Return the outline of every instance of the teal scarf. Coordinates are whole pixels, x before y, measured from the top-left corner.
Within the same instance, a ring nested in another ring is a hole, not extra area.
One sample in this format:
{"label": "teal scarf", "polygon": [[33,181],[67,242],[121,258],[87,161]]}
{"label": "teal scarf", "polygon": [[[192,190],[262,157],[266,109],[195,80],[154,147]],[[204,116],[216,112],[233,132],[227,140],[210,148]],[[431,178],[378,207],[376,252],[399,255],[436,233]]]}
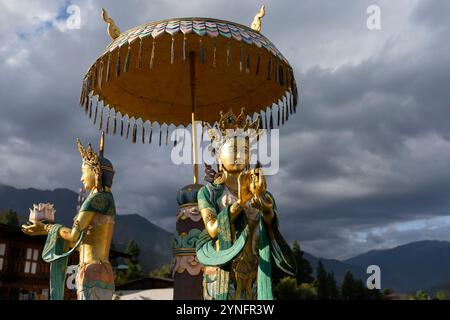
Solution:
{"label": "teal scarf", "polygon": [[47,238],[42,254],[42,259],[46,262],[50,263],[50,300],[64,300],[64,296],[65,278],[66,274],[68,257],[79,245],[84,237],[84,233],[81,234],[77,242],[73,248],[66,252],[64,252],[66,249],[65,240],[59,236],[59,232],[62,226],[56,223],[49,232]]}
{"label": "teal scarf", "polygon": [[[206,230],[202,232],[197,242],[197,257],[200,262],[207,266],[216,266],[221,267],[217,276],[218,276],[215,299],[220,300],[226,300],[228,296],[230,272],[227,269],[226,264],[230,263],[243,249],[247,240],[249,234],[249,230],[244,214],[235,225],[237,233],[236,241],[232,243],[231,225],[229,215],[229,206],[218,214],[218,238],[220,250],[216,251],[214,247],[214,239],[211,238]],[[273,300],[271,280],[271,273],[270,246],[263,220],[260,217],[259,226],[259,252],[257,282],[257,296],[258,300]]]}

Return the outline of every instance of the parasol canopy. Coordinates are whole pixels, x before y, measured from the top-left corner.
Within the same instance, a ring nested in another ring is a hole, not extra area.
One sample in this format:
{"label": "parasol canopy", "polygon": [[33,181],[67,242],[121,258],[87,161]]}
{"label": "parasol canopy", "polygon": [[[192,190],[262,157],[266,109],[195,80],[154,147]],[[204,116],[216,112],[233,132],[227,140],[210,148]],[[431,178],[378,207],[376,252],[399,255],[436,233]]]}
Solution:
{"label": "parasol canopy", "polygon": [[89,113],[91,97],[97,97],[104,106],[123,116],[145,121],[188,126],[191,122],[191,91],[189,54],[193,52],[195,56],[195,109],[196,119],[212,124],[217,120],[220,110],[231,109],[238,114],[243,106],[249,115],[256,113],[265,112],[275,104],[288,114],[294,112],[297,104],[297,90],[292,68],[284,57],[268,39],[259,33],[245,26],[226,21],[206,18],[180,18],[147,23],[124,32],[110,43],[88,71],[84,79],[81,103]]}
{"label": "parasol canopy", "polygon": [[[127,138],[131,135],[133,144],[142,131],[142,143],[148,141],[145,128],[149,129],[148,139],[151,144],[154,124],[160,126],[159,141],[160,146],[162,126],[166,126],[166,145],[168,140],[169,126],[186,126],[199,120],[204,125],[213,125],[218,120],[219,112],[231,109],[237,114],[244,108],[247,116],[260,118],[260,128],[270,129],[284,124],[296,110],[298,97],[292,66],[270,40],[260,34],[261,20],[265,13],[264,5],[256,16],[251,28],[232,22],[208,18],[178,18],[146,23],[122,33],[103,9],[103,18],[108,24],[108,32],[113,40],[88,70],[83,81],[80,104],[102,131],[118,133]],[[196,126],[192,126],[194,138]]]}

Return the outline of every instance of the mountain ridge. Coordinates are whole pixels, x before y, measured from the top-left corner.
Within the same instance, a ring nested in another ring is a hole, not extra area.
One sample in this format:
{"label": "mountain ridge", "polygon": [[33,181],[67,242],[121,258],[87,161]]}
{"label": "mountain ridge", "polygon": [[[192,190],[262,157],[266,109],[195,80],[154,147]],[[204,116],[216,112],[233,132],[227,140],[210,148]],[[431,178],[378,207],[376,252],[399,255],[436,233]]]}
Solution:
{"label": "mountain ridge", "polygon": [[[387,249],[378,249],[369,251],[344,260],[320,258],[305,252],[304,257],[309,261],[315,272],[320,259],[328,272],[333,272],[338,283],[342,282],[347,271],[351,271],[355,277],[361,279],[364,284],[369,275],[366,272],[368,266],[374,264],[380,266],[382,288],[391,288],[398,292],[404,293],[430,289],[434,291],[438,288],[447,287],[450,282],[450,241],[430,240],[417,241]],[[154,224],[139,213],[117,215],[116,227],[113,241],[117,250],[125,251],[129,241],[136,240],[141,250],[140,259],[143,270],[148,271],[166,264],[171,264],[172,258],[171,242],[173,237],[172,233]],[[34,203],[45,202],[52,202],[57,210],[56,217],[57,222],[70,226],[74,217],[78,200],[78,194],[70,189],[60,188],[53,190],[41,190],[33,188],[17,189],[0,183],[0,210],[11,208],[24,218],[28,217],[28,210]]]}

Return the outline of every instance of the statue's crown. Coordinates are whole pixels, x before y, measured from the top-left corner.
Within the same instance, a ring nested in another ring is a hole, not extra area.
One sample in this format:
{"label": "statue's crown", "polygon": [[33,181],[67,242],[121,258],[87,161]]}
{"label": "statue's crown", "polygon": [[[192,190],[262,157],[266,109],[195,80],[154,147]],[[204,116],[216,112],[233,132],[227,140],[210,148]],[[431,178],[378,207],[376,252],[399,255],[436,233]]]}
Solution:
{"label": "statue's crown", "polygon": [[81,143],[79,139],[77,139],[77,143],[78,149],[84,163],[92,167],[99,167],[99,160],[98,155],[93,149],[91,144],[89,143],[87,150]]}
{"label": "statue's crown", "polygon": [[238,130],[240,129],[244,131],[251,129],[258,131],[259,127],[259,118],[252,122],[248,120],[247,116],[245,114],[245,108],[241,108],[241,113],[237,116],[236,116],[231,109],[225,114],[221,111],[220,114],[221,117],[218,123],[218,127],[222,134],[226,134],[227,130]]}
{"label": "statue's crown", "polygon": [[257,119],[253,121],[249,120],[249,117],[245,115],[245,110],[243,107],[240,114],[236,116],[231,109],[226,113],[220,112],[221,117],[217,125],[207,130],[208,135],[211,140],[213,149],[217,151],[221,149],[222,145],[225,144],[228,139],[232,137],[244,137],[248,139],[249,145],[253,143],[260,133],[259,126],[260,119],[258,114]]}

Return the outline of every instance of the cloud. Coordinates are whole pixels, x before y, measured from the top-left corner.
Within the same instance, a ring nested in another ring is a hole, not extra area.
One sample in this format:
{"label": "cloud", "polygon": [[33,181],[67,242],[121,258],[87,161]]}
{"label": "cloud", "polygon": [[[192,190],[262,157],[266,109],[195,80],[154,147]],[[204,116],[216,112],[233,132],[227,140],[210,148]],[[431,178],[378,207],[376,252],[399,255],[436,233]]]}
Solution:
{"label": "cloud", "polygon": [[[449,27],[441,1],[292,1],[267,1],[267,14],[263,21],[263,33],[273,41],[293,65],[300,88],[300,107],[281,132],[280,152],[281,170],[278,175],[269,178],[269,188],[276,198],[281,216],[281,227],[289,240],[299,239],[305,251],[324,257],[347,257],[370,249],[388,247],[427,237],[450,241],[446,226],[419,224],[417,229],[402,230],[402,222],[436,221],[448,215],[450,178],[447,168],[450,158],[449,92],[450,60]],[[0,1],[0,95],[2,99],[0,125],[0,182],[18,187],[53,188],[66,186],[76,191],[80,184],[80,159],[75,147],[75,138],[96,144],[100,135],[77,104],[83,74],[109,42],[104,22],[100,18],[100,7],[105,7],[122,30],[150,21],[179,16],[209,16],[249,24],[261,3],[257,1],[219,1],[212,3],[199,0],[186,2],[166,1],[37,1],[19,1]],[[107,136],[106,154],[113,162],[117,172],[113,188],[119,213],[139,212],[166,229],[173,230],[177,206],[176,193],[179,188],[192,182],[192,167],[170,164],[170,147],[129,143],[118,136]],[[370,32],[366,27],[366,9],[369,4],[378,4],[382,11],[382,30]],[[71,3],[81,8],[81,29],[69,30],[64,27],[64,8]]]}

